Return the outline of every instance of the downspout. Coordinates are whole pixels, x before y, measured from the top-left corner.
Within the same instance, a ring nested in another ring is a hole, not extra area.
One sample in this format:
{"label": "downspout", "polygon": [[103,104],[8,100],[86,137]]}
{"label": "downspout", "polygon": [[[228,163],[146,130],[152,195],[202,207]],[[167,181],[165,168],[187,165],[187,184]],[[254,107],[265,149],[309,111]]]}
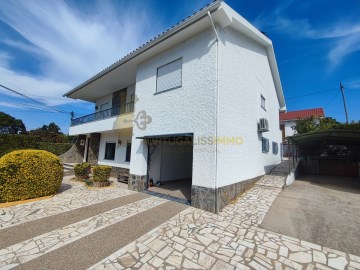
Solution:
{"label": "downspout", "polygon": [[215,192],[215,212],[219,214],[218,196],[219,194],[217,181],[218,175],[218,145],[217,140],[218,136],[218,132],[219,126],[218,128],[219,103],[219,75],[218,68],[219,56],[218,58],[219,50],[219,36],[212,18],[209,10],[207,13],[210,20],[213,31],[216,37],[216,115],[215,119],[216,123],[215,136],[216,143],[215,144]]}

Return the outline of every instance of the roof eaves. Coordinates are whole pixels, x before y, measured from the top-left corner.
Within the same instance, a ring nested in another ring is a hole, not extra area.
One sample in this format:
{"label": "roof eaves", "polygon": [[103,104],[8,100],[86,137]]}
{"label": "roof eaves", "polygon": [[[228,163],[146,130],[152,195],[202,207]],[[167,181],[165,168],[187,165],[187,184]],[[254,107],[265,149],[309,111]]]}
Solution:
{"label": "roof eaves", "polygon": [[200,17],[205,14],[207,17],[207,11],[212,11],[218,8],[223,0],[216,0],[211,3],[207,4],[206,6],[195,12],[175,25],[172,26],[147,42],[143,44],[117,61],[111,65],[84,82],[66,93],[62,96],[67,97],[72,94],[89,84],[108,73],[125,63],[134,58],[148,49],[156,45],[165,39],[169,36],[178,32],[185,28],[188,25],[195,21]]}

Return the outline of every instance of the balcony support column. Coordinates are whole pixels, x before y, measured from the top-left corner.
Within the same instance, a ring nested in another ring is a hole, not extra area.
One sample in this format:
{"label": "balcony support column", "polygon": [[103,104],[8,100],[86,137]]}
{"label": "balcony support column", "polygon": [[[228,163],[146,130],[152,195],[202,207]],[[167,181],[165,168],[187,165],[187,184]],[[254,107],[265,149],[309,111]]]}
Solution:
{"label": "balcony support column", "polygon": [[88,162],[92,165],[97,165],[99,156],[99,151],[100,143],[101,133],[91,133],[90,136],[90,141],[88,157]]}

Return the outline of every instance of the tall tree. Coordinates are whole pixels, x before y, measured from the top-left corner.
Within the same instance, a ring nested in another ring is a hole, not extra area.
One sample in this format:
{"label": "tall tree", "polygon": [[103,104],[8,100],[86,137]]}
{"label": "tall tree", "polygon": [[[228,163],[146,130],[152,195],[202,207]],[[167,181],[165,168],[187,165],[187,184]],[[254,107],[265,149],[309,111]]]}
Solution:
{"label": "tall tree", "polygon": [[15,118],[10,115],[3,112],[0,112],[0,134],[22,134],[26,133],[26,128],[22,120],[18,119]]}

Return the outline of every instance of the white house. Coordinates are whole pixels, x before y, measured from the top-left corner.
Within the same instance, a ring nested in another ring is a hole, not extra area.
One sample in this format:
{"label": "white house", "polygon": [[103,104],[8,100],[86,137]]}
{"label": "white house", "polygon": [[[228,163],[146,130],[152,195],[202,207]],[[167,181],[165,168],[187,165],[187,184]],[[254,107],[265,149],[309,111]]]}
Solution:
{"label": "white house", "polygon": [[313,108],[311,109],[298,110],[294,111],[280,112],[279,116],[280,120],[280,129],[282,133],[282,137],[283,149],[282,147],[283,156],[287,156],[291,153],[287,152],[291,149],[288,148],[288,143],[286,139],[287,137],[292,136],[296,134],[296,121],[306,119],[313,117],[315,121],[319,121],[320,118],[324,118],[325,114],[323,108]]}
{"label": "white house", "polygon": [[69,135],[79,135],[78,148],[83,158],[89,162],[114,166],[114,174],[129,175],[129,188],[140,191],[147,188],[150,180],[163,182],[164,188],[172,186],[170,181],[182,179],[190,184],[192,205],[209,211],[216,212],[234,199],[281,160],[279,145],[281,141],[281,132],[279,128],[279,112],[286,109],[279,75],[271,40],[222,1],[215,1],[188,18],[156,37],[77,87],[64,95],[70,98],[95,102],[96,113],[72,120]]}

